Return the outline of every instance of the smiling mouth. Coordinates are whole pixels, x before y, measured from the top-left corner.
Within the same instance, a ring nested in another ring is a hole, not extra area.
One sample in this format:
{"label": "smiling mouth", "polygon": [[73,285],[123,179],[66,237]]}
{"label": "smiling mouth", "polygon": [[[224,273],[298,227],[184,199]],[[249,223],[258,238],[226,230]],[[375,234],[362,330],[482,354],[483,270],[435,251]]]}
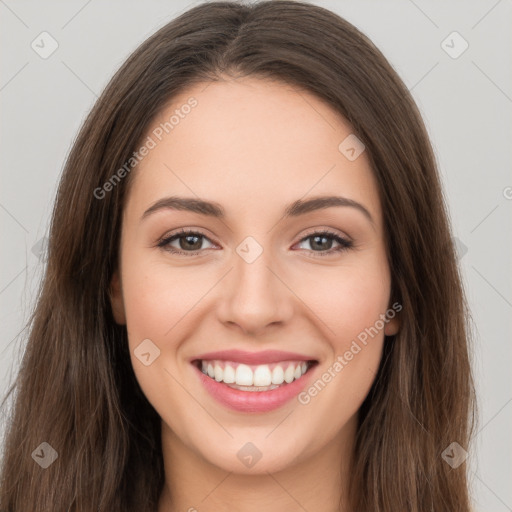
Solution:
{"label": "smiling mouth", "polygon": [[269,391],[283,387],[299,379],[319,362],[315,360],[303,361],[283,361],[275,363],[256,365],[249,365],[233,361],[219,360],[204,360],[198,359],[191,362],[204,374],[216,382],[223,383],[233,389],[252,392],[258,392]]}

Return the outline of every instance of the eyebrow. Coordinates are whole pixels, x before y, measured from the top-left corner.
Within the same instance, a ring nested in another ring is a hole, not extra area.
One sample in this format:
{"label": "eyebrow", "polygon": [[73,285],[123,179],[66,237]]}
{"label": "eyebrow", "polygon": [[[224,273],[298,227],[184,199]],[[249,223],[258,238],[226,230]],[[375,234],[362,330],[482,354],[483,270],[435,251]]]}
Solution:
{"label": "eyebrow", "polygon": [[[173,196],[169,196],[161,199],[157,201],[145,211],[141,218],[141,221],[153,213],[164,209],[183,210],[217,218],[222,220],[226,218],[226,213],[223,207],[219,203],[196,198]],[[339,196],[321,196],[306,200],[298,200],[286,206],[284,213],[284,218],[297,217],[310,212],[333,207],[351,207],[359,210],[374,226],[374,220],[366,207],[354,200]]]}

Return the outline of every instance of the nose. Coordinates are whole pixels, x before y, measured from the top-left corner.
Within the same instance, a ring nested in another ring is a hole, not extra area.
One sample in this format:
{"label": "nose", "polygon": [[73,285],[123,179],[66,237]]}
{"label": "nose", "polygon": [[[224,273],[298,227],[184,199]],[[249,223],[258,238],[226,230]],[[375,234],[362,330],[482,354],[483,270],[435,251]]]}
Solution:
{"label": "nose", "polygon": [[234,267],[227,277],[218,310],[219,319],[226,325],[238,327],[245,335],[258,335],[269,329],[286,324],[293,315],[293,293],[282,276],[278,264],[272,262],[270,251],[264,251],[255,261],[249,262],[245,260],[236,253],[233,255]]}

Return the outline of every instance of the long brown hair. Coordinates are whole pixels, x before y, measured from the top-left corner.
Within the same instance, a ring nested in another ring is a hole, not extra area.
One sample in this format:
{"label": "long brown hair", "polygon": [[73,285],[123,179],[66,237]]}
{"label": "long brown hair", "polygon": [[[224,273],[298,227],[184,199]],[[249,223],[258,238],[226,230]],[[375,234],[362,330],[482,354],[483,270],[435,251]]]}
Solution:
{"label": "long brown hair", "polygon": [[[392,300],[402,304],[400,332],[386,339],[382,361],[372,389],[360,409],[350,493],[353,512],[428,512],[444,510],[466,512],[470,510],[466,463],[453,469],[440,455],[454,441],[467,450],[474,424],[474,390],[470,362],[470,321],[435,158],[424,124],[408,89],[375,45],[350,23],[326,9],[298,1],[280,0],[246,5],[234,2],[210,2],[195,6],[154,33],[128,59],[111,80],[84,123],[70,153],[61,178],[52,217],[47,263],[36,307],[28,324],[29,336],[19,373],[7,396],[13,395],[13,408],[6,434],[1,480],[0,509],[7,512],[74,511],[155,511],[164,481],[159,416],[141,392],[130,364],[126,328],[114,323],[109,298],[109,284],[117,263],[123,206],[131,174],[115,183],[100,199],[97,192],[132,156],[156,115],[177,94],[198,81],[222,79],[222,75],[259,77],[280,80],[317,95],[348,121],[365,146],[379,188],[392,284]],[[46,470],[35,463],[34,450],[49,450],[44,441],[56,451],[58,457]]]}

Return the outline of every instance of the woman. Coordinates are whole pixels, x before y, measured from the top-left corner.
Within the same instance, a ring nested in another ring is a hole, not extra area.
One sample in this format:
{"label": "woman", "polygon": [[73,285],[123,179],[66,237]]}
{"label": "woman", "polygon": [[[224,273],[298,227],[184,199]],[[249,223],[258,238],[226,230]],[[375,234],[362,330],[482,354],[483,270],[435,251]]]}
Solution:
{"label": "woman", "polygon": [[326,9],[293,0],[242,5],[229,2],[204,3],[187,11],[144,42],[114,76],[90,113],[71,151],[59,187],[52,222],[46,273],[17,383],[12,418],[5,443],[0,509],[10,511],[75,510],[136,511],[226,510],[395,511],[471,510],[464,455],[471,435],[474,395],[469,358],[468,315],[433,151],[419,113],[406,87],[374,45],[352,25]]}

